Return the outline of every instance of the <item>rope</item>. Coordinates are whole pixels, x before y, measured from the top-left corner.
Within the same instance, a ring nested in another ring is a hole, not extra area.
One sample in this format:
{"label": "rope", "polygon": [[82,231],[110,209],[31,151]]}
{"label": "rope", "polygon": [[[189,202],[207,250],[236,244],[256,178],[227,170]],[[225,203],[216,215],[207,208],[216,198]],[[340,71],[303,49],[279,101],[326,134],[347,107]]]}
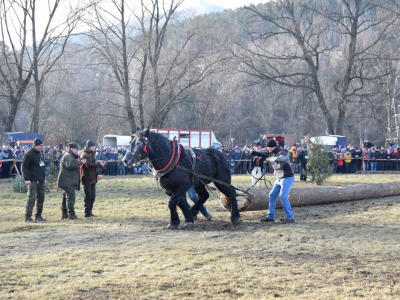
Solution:
{"label": "rope", "polygon": [[[217,179],[204,175],[193,172],[190,170],[181,166],[178,165],[175,167],[200,178],[206,179],[226,186],[234,188],[236,190],[240,191],[249,195],[250,196],[252,195],[246,190],[244,190],[240,188],[227,183]],[[203,182],[202,182],[203,184],[205,183]]]}

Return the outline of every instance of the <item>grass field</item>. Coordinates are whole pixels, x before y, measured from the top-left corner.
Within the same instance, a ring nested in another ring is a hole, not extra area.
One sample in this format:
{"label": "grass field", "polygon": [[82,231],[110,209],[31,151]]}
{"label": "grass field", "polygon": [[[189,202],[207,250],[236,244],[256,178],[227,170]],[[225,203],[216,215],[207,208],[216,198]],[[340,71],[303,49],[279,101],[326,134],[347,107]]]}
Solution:
{"label": "grass field", "polygon": [[[48,222],[28,224],[23,222],[26,194],[12,193],[12,181],[0,180],[0,299],[232,299],[400,299],[400,196],[325,205],[293,208],[297,224],[262,224],[258,220],[266,211],[246,212],[241,213],[243,224],[234,228],[229,221],[230,214],[222,208],[216,194],[212,194],[206,206],[215,219],[207,221],[200,215],[193,229],[166,230],[169,221],[168,198],[151,177],[126,176],[122,177],[105,177],[98,184],[94,213],[98,218],[60,221],[60,192],[47,193],[43,213]],[[400,174],[336,175],[327,181],[326,185],[341,185],[399,181]],[[249,188],[251,179],[245,175],[235,175],[233,179],[234,184]],[[77,192],[77,216],[83,217],[83,192]],[[296,181],[295,185],[313,188],[311,184]],[[284,218],[283,211],[278,210],[277,218]]]}

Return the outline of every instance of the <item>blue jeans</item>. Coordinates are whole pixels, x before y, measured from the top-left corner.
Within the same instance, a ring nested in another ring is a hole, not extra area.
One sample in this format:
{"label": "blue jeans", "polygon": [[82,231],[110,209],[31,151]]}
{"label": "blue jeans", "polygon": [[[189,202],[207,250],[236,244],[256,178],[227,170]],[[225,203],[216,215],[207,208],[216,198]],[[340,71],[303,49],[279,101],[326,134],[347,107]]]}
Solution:
{"label": "blue jeans", "polygon": [[[199,200],[199,199],[193,187],[190,187],[188,190],[188,194],[191,200],[195,203]],[[207,216],[208,213],[204,205],[203,204],[200,208],[200,212],[205,216]]]}
{"label": "blue jeans", "polygon": [[267,215],[267,218],[271,219],[275,219],[275,215],[276,201],[279,195],[283,207],[285,211],[286,217],[288,219],[294,219],[294,215],[293,215],[290,203],[288,198],[290,191],[295,179],[294,177],[289,177],[287,178],[277,179],[274,184],[269,195],[269,207]]}
{"label": "blue jeans", "polygon": [[370,170],[373,171],[377,171],[377,162],[375,161],[371,161],[370,164]]}

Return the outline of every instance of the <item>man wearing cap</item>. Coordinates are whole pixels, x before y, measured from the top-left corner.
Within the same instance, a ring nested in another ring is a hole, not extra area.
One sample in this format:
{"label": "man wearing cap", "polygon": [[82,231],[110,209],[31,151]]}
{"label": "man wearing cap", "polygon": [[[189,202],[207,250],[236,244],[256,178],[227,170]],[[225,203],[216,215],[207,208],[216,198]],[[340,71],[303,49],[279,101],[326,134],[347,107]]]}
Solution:
{"label": "man wearing cap", "polygon": [[81,181],[83,186],[84,192],[85,218],[95,217],[92,212],[96,194],[96,187],[98,172],[98,168],[103,166],[106,164],[103,162],[95,162],[95,151],[96,145],[93,140],[87,140],[86,144],[81,154],[81,159],[85,159],[86,163],[82,166]]}
{"label": "man wearing cap", "polygon": [[60,169],[58,177],[58,187],[63,190],[62,204],[61,205],[62,215],[61,220],[66,219],[70,220],[74,220],[78,219],[75,213],[74,205],[75,203],[75,190],[79,190],[80,182],[80,166],[85,163],[87,163],[85,159],[80,160],[78,153],[79,149],[79,145],[74,142],[68,144],[69,149],[62,157],[60,163]]}
{"label": "man wearing cap", "polygon": [[294,173],[290,164],[288,153],[288,151],[279,147],[275,139],[269,139],[266,143],[267,151],[266,153],[259,151],[252,151],[251,155],[265,158],[270,162],[274,169],[274,174],[277,179],[269,194],[269,205],[268,212],[265,218],[260,219],[261,222],[268,222],[272,223],[275,222],[275,215],[276,201],[279,196],[287,218],[281,220],[282,223],[295,223],[294,217],[288,197],[289,197],[290,190],[294,182]]}
{"label": "man wearing cap", "polygon": [[35,221],[47,221],[42,217],[43,205],[45,197],[45,184],[47,180],[45,173],[45,169],[46,169],[44,153],[42,151],[43,147],[43,143],[41,139],[37,138],[33,142],[33,146],[26,152],[23,158],[22,165],[22,171],[23,177],[27,186],[28,192],[28,196],[26,205],[25,218],[25,222],[35,222],[32,218],[32,214],[35,204],[36,199],[36,210]]}

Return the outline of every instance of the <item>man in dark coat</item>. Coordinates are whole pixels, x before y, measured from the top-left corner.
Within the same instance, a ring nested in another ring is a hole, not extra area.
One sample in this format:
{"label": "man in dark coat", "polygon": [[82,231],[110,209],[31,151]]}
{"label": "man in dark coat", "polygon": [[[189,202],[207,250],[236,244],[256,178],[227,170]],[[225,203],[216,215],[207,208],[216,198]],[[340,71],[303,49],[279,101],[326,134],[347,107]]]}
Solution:
{"label": "man in dark coat", "polygon": [[88,140],[81,154],[81,159],[86,159],[86,163],[82,166],[81,181],[83,186],[84,192],[85,214],[85,218],[95,217],[92,212],[93,206],[95,200],[96,192],[96,187],[98,172],[98,168],[103,166],[106,164],[103,162],[95,162],[95,151],[96,145],[93,140]]}
{"label": "man in dark coat", "polygon": [[35,221],[47,221],[42,217],[43,205],[45,197],[45,184],[47,180],[45,173],[46,168],[44,154],[42,151],[43,147],[43,142],[37,137],[33,142],[33,147],[26,152],[23,158],[22,165],[22,171],[24,179],[28,189],[28,196],[26,205],[25,218],[25,222],[35,222],[32,218],[32,214],[35,204],[36,199],[36,210]]}
{"label": "man in dark coat", "polygon": [[300,163],[300,181],[306,181],[307,179],[306,175],[304,173],[303,175],[303,170],[306,170],[307,165],[308,155],[306,146],[303,146],[301,151],[300,152],[298,156],[298,159]]}
{"label": "man in dark coat", "polygon": [[78,153],[79,147],[77,143],[73,142],[68,144],[69,149],[62,157],[60,163],[60,169],[58,177],[58,187],[63,190],[62,204],[61,205],[62,215],[61,220],[66,219],[73,220],[78,219],[75,213],[74,205],[75,203],[75,190],[79,190],[80,182],[80,166],[86,163],[85,159],[80,160]]}

